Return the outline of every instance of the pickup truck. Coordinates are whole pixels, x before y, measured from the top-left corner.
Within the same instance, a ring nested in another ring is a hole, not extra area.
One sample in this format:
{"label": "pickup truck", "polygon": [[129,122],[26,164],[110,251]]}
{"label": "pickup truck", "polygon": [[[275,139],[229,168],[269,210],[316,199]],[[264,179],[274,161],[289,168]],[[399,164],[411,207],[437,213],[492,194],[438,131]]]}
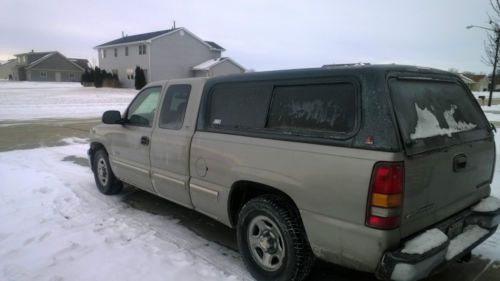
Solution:
{"label": "pickup truck", "polygon": [[416,280],[424,278],[453,262],[466,259],[474,248],[495,232],[500,220],[500,201],[490,195],[495,163],[494,130],[469,90],[456,75],[435,69],[393,65],[373,65],[345,67],[264,72],[208,78],[180,79],[150,83],[140,91],[124,113],[108,110],[102,117],[103,123],[90,130],[89,158],[98,189],[106,195],[117,194],[126,183],[195,210],[237,230],[238,247],[246,267],[257,280],[302,280],[306,278],[316,258],[358,270],[374,273],[377,278],[385,280]]}

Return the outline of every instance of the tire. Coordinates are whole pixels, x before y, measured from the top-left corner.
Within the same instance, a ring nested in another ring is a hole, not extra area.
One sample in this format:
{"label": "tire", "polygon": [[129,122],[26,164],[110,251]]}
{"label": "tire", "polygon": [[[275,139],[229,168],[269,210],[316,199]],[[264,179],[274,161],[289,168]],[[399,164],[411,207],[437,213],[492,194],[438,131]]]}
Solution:
{"label": "tire", "polygon": [[93,158],[93,169],[96,185],[100,192],[106,195],[113,195],[118,193],[122,190],[123,186],[122,182],[116,178],[113,172],[109,163],[108,155],[105,150],[99,149],[101,150],[96,151]]}
{"label": "tire", "polygon": [[251,275],[259,281],[265,281],[270,280],[283,281],[287,280],[300,281],[307,277],[314,263],[315,259],[307,239],[297,208],[284,197],[273,195],[267,195],[249,200],[242,208],[239,214],[237,229],[238,246],[244,262]]}

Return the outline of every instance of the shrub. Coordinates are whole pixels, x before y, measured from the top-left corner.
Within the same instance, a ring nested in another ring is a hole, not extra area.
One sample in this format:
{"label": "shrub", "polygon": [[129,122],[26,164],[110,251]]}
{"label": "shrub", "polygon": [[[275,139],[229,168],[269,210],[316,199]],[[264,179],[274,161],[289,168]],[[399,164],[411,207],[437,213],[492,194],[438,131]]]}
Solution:
{"label": "shrub", "polygon": [[138,66],[136,66],[135,73],[135,89],[139,90],[139,89],[143,88],[146,84],[146,80],[144,72],[145,71]]}

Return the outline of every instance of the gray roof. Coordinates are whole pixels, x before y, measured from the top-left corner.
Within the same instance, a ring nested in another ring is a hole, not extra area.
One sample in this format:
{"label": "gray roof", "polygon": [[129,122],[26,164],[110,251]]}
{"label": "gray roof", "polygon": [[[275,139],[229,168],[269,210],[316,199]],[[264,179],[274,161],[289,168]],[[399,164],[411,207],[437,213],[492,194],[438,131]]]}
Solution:
{"label": "gray roof", "polygon": [[[149,40],[165,34],[171,33],[180,29],[187,31],[185,28],[179,27],[181,28],[175,28],[171,29],[152,32],[122,37],[105,43],[97,46],[95,48],[110,46],[121,44],[125,44],[129,43],[138,42]],[[211,41],[203,41],[195,35],[192,35],[209,46],[210,48],[222,51],[225,51],[225,49],[216,43]]]}
{"label": "gray roof", "polygon": [[101,47],[110,45],[114,45],[128,43],[148,40],[174,31],[178,29],[167,29],[169,30],[164,30],[146,33],[128,36],[122,37],[108,42],[97,46],[95,47]]}
{"label": "gray roof", "polygon": [[89,62],[87,59],[69,58],[68,59],[68,60],[76,64],[85,70],[89,70],[90,69]]}
{"label": "gray roof", "polygon": [[205,43],[206,43],[212,47],[212,48],[220,50],[225,51],[225,49],[216,43],[211,41],[205,41]]}

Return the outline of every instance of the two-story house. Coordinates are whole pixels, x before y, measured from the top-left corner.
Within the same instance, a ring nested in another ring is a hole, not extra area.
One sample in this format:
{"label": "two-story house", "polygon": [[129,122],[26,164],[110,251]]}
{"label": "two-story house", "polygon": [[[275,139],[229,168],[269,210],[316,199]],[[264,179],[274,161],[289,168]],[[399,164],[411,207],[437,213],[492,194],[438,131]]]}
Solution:
{"label": "two-story house", "polygon": [[88,67],[88,61],[85,59],[77,59],[67,58],[57,51],[47,52],[36,52],[32,51],[27,53],[16,54],[16,59],[10,61],[6,64],[0,67],[3,78],[7,79],[25,81],[46,81],[69,82],[77,82],[81,80],[81,75]]}
{"label": "two-story house", "polygon": [[123,87],[133,87],[135,70],[137,65],[145,71],[147,82],[176,78],[181,78],[205,76],[213,76],[246,72],[243,67],[230,58],[222,58],[221,53],[226,50],[214,42],[203,40],[185,28],[181,27],[171,29],[122,37],[94,47],[98,52],[100,68],[117,75]]}

